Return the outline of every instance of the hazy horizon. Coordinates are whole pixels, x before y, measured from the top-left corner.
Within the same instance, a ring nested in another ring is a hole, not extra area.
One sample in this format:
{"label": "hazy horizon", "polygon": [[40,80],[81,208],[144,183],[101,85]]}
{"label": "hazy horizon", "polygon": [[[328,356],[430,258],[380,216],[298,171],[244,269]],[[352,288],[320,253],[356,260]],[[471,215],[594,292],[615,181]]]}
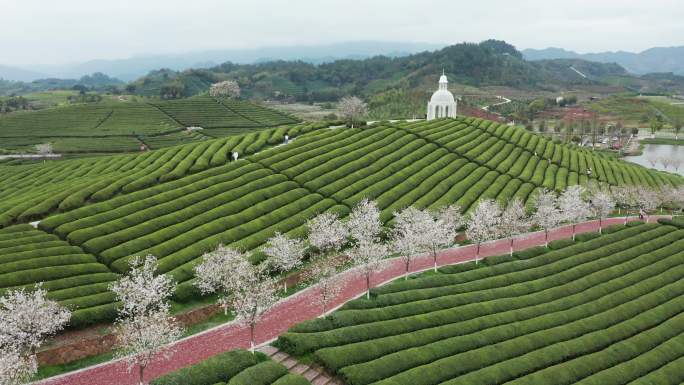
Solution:
{"label": "hazy horizon", "polygon": [[57,65],[100,59],[123,59],[131,57],[246,48],[324,45],[346,42],[365,41],[417,42],[435,44],[452,44],[465,41],[477,42],[491,38],[505,40],[520,49],[557,47],[578,52],[622,51],[639,52],[652,47],[684,45],[684,7],[676,0],[656,0],[651,2],[606,0],[599,3],[585,0],[559,4],[538,0],[530,0],[516,4],[499,0],[488,0],[464,4],[442,0],[405,1],[373,0],[351,5],[349,1],[329,0],[288,2],[276,0],[260,0],[238,4],[217,0],[198,0],[191,2],[168,0],[97,2],[78,0],[52,2],[25,0],[6,5],[0,16],[0,23],[6,31],[12,31],[12,39],[6,39],[0,64],[15,66]]}

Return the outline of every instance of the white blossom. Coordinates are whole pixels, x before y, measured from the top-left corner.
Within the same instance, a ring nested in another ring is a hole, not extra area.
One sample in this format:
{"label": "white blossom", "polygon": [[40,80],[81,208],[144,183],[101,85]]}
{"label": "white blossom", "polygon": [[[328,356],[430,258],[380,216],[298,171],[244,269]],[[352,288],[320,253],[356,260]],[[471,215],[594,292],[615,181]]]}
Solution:
{"label": "white blossom", "polygon": [[360,98],[353,96],[349,97],[345,97],[340,100],[338,104],[338,109],[346,121],[350,123],[352,127],[354,123],[367,113],[367,105]]}
{"label": "white blossom", "polygon": [[220,245],[216,249],[203,255],[201,263],[195,267],[195,284],[203,294],[220,293],[219,302],[226,315],[230,302],[230,294],[233,289],[240,285],[242,277],[252,267],[246,255],[234,249]]}
{"label": "white blossom", "polygon": [[224,309],[231,308],[234,313],[236,322],[249,326],[251,334],[251,345],[253,351],[255,344],[255,328],[258,321],[261,317],[278,299],[276,292],[276,283],[274,279],[268,276],[266,264],[254,266],[247,259],[245,255],[236,250],[220,245],[215,251],[204,255],[203,262],[195,268],[197,279],[196,284],[203,293],[219,292],[222,296],[220,301]]}
{"label": "white blossom", "polygon": [[151,363],[160,358],[168,361],[176,350],[167,345],[180,338],[183,333],[183,329],[169,314],[168,309],[155,310],[139,315],[126,317],[117,321],[115,332],[117,339],[117,356],[127,362],[129,371],[138,366],[140,384],[144,384],[144,370]]}
{"label": "white blossom", "polygon": [[574,185],[567,188],[561,195],[558,200],[558,205],[564,219],[572,224],[572,238],[574,241],[576,233],[575,229],[577,224],[586,220],[592,213],[590,204],[584,199],[583,195],[585,192],[584,188],[578,185]]}
{"label": "white blossom", "polygon": [[395,222],[391,234],[390,247],[391,251],[397,253],[404,263],[405,267],[405,279],[408,279],[408,275],[410,268],[410,263],[413,256],[421,251],[421,245],[423,241],[424,230],[429,228],[433,221],[432,217],[429,213],[417,209],[413,207],[409,207],[399,212],[394,214]]}
{"label": "white blossom", "polygon": [[276,231],[274,236],[268,240],[266,245],[263,250],[266,255],[270,256],[269,263],[278,270],[285,272],[301,266],[303,262],[302,261],[306,248],[302,240],[289,238]]}
{"label": "white blossom", "polygon": [[653,210],[659,206],[660,202],[660,197],[658,193],[654,190],[648,187],[642,186],[638,186],[636,189],[635,198],[635,202],[637,206],[640,210],[642,214],[646,216],[647,222],[649,221],[649,212]]}
{"label": "white blossom", "polygon": [[614,209],[616,204],[615,200],[609,190],[605,189],[599,189],[592,191],[590,204],[593,215],[594,216],[599,218],[599,233],[602,233],[602,223],[603,219],[607,218]]}
{"label": "white blossom", "polygon": [[532,222],[542,228],[545,233],[545,243],[548,247],[548,230],[555,227],[563,221],[563,216],[557,205],[557,198],[554,193],[545,189],[542,189],[537,196],[534,203],[535,211],[532,217]]}
{"label": "white blossom", "polygon": [[71,317],[70,311],[56,302],[46,298],[47,292],[43,289],[41,284],[37,284],[34,290],[30,291],[23,289],[8,291],[0,300],[0,349],[14,348],[22,354],[32,354],[42,345],[45,340],[64,328]]}
{"label": "white blossom", "polygon": [[9,347],[0,348],[0,385],[18,385],[23,384],[29,381],[37,371],[38,367],[35,355],[28,355],[22,352],[14,346],[7,346]]}
{"label": "white blossom", "polygon": [[612,187],[611,189],[613,197],[615,200],[618,207],[618,213],[621,214],[621,210],[625,209],[625,214],[624,222],[626,225],[629,214],[629,210],[636,208],[637,192],[636,188],[633,186],[620,186],[618,187]]}
{"label": "white blossom", "polygon": [[367,286],[367,298],[370,298],[371,275],[378,268],[384,256],[388,255],[388,250],[385,244],[377,242],[362,242],[354,246],[349,252],[349,256],[357,268],[361,270],[365,277]]}
{"label": "white blossom", "polygon": [[250,263],[249,268],[245,268],[241,271],[237,271],[238,279],[235,286],[231,290],[228,304],[234,311],[236,323],[237,322],[250,326],[251,346],[253,352],[256,343],[255,338],[255,330],[257,323],[265,312],[269,310],[278,300],[276,293],[276,281],[268,275],[264,265],[252,266]]}
{"label": "white blossom", "polygon": [[240,96],[240,88],[237,82],[232,80],[224,81],[212,84],[209,90],[209,95],[215,98],[232,97],[236,98]]}
{"label": "white blossom", "polygon": [[53,152],[53,147],[51,143],[42,143],[44,144],[39,144],[35,145],[36,150],[38,154],[42,155],[46,155],[54,153]]}
{"label": "white blossom", "polygon": [[111,285],[109,289],[116,294],[118,301],[123,302],[119,312],[120,317],[137,316],[139,315],[163,310],[168,307],[166,301],[173,293],[175,289],[175,284],[171,278],[163,274],[155,275],[157,267],[157,260],[153,255],[148,255],[144,258],[137,256],[133,258],[129,261],[130,269],[129,273]]}
{"label": "white blossom", "polygon": [[527,231],[530,226],[528,219],[526,215],[525,208],[522,202],[519,198],[516,198],[508,203],[508,204],[501,214],[500,222],[498,228],[500,236],[510,239],[510,253],[512,256],[513,248],[514,237]]}
{"label": "white blossom", "polygon": [[370,243],[377,242],[382,230],[382,224],[380,220],[380,213],[375,202],[364,198],[358,205],[353,208],[346,223],[349,234],[355,244]]}
{"label": "white blossom", "polygon": [[305,280],[314,283],[314,289],[317,294],[314,298],[317,304],[322,307],[324,317],[326,315],[330,304],[341,292],[345,282],[342,277],[338,276],[337,272],[344,263],[344,259],[337,257],[327,257],[323,256],[314,260],[304,276]]}
{"label": "white blossom", "polygon": [[494,201],[490,199],[485,199],[480,201],[471,214],[466,224],[466,234],[467,238],[476,243],[477,247],[476,256],[476,263],[478,262],[481,243],[490,240],[498,238],[498,231],[500,220],[501,210],[499,205]]}
{"label": "white blossom", "polygon": [[322,253],[339,250],[341,248],[349,234],[345,225],[339,219],[337,215],[331,212],[325,212],[307,221],[308,235],[308,242]]}
{"label": "white blossom", "polygon": [[173,353],[173,349],[165,346],[178,338],[182,335],[182,328],[171,318],[168,300],[175,289],[175,284],[170,278],[164,275],[155,275],[157,267],[157,261],[154,256],[149,255],[144,258],[136,257],[131,260],[129,273],[110,286],[117,298],[122,303],[116,323],[117,353],[118,357],[125,358],[129,371],[138,366],[140,383],[143,384],[144,370],[151,362],[157,359],[169,359]]}

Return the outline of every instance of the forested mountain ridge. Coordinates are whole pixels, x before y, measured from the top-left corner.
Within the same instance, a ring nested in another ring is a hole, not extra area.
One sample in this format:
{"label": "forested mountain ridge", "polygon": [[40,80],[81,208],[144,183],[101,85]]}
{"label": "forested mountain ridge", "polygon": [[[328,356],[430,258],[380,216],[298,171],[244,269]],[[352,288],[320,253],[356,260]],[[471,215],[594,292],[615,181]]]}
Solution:
{"label": "forested mountain ridge", "polygon": [[[348,94],[367,96],[394,89],[409,90],[419,88],[433,88],[436,74],[444,70],[452,82],[474,86],[507,86],[519,88],[546,89],[560,89],[579,84],[598,84],[603,76],[628,76],[627,72],[619,65],[588,62],[583,60],[530,62],[513,46],[503,41],[488,40],[480,43],[461,43],[431,52],[424,52],[402,57],[378,56],[361,60],[346,59],[317,65],[300,61],[277,61],[254,64],[236,64],[229,62],[207,69],[193,69],[180,72],[166,69],[156,70],[128,85],[129,90],[140,95],[170,97],[186,97],[205,91],[212,83],[226,79],[236,79],[240,85],[244,96],[259,99],[288,99],[302,101],[332,101]],[[585,78],[569,68],[571,65],[583,72],[592,75]]]}

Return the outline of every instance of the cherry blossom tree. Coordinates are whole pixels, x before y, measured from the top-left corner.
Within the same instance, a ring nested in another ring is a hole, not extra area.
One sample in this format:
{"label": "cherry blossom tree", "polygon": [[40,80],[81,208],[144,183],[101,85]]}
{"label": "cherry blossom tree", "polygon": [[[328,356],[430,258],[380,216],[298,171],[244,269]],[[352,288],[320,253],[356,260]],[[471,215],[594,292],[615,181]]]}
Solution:
{"label": "cherry blossom tree", "polygon": [[139,383],[144,384],[144,372],[147,366],[161,358],[167,360],[171,358],[175,351],[172,347],[165,346],[182,337],[183,329],[170,315],[168,309],[156,310],[133,317],[118,320],[116,325],[117,345],[118,349],[117,356],[124,359],[128,364],[129,372],[136,366],[138,367]]}
{"label": "cherry blossom tree", "polygon": [[240,284],[240,277],[243,272],[249,268],[248,264],[247,255],[235,249],[219,245],[215,250],[205,253],[202,257],[202,262],[195,267],[195,273],[196,279],[195,284],[203,294],[218,293],[219,297],[218,302],[226,315],[230,304],[230,297],[232,289]]}
{"label": "cherry blossom tree", "polygon": [[575,240],[576,232],[576,225],[581,222],[585,221],[591,214],[591,205],[584,199],[585,189],[578,185],[568,187],[565,191],[563,191],[558,200],[558,205],[564,219],[565,220],[570,222],[572,226],[572,239]]}
{"label": "cherry blossom tree", "polygon": [[232,80],[228,80],[212,84],[209,90],[210,97],[219,98],[226,98],[224,97],[238,98],[240,95],[240,88],[237,82]]}
{"label": "cherry blossom tree", "polygon": [[657,208],[660,204],[660,197],[658,193],[654,190],[648,187],[643,186],[639,186],[636,188],[635,201],[636,205],[639,209],[646,217],[646,222],[649,223],[649,212]]}
{"label": "cherry blossom tree", "polygon": [[367,105],[359,98],[355,96],[349,96],[341,99],[338,104],[338,108],[340,112],[343,117],[351,126],[353,128],[355,122],[356,122],[363,116],[367,113]]}
{"label": "cherry blossom tree", "polygon": [[380,220],[380,213],[376,203],[367,199],[363,199],[360,203],[355,206],[349,216],[346,222],[347,231],[350,237],[355,244],[368,243],[373,243],[378,241],[382,230],[382,224]]}
{"label": "cherry blossom tree", "polygon": [[[263,250],[265,254],[271,257],[268,261],[269,264],[277,270],[282,272],[286,272],[299,267],[303,264],[303,259],[306,248],[302,240],[289,238],[276,231],[274,236],[268,240]],[[287,291],[287,283],[285,279],[284,290]]]}
{"label": "cherry blossom tree", "polygon": [[510,255],[513,255],[513,249],[514,237],[527,231],[530,226],[525,210],[525,208],[522,202],[518,197],[509,202],[505,209],[502,211],[498,230],[501,236],[510,240]]}
{"label": "cherry blossom tree", "polygon": [[117,356],[124,359],[127,363],[129,372],[137,365],[140,384],[144,384],[144,370],[153,362],[160,358],[166,360],[170,359],[174,352],[174,348],[166,346],[181,337],[183,332],[182,328],[170,315],[170,307],[168,300],[175,290],[175,283],[166,275],[156,275],[157,261],[155,257],[148,254],[145,258],[135,257],[130,260],[130,269],[127,275],[110,285],[110,289],[116,294],[117,300],[122,303],[116,323],[117,349]]}
{"label": "cherry blossom tree", "polygon": [[249,326],[250,330],[250,344],[251,350],[254,354],[256,345],[255,330],[258,322],[265,313],[277,302],[278,298],[276,294],[276,281],[268,275],[268,269],[263,263],[259,265],[255,266],[246,261],[235,272],[237,276],[236,284],[232,289],[229,303],[235,314],[235,318],[236,322]]}
{"label": "cherry blossom tree", "polygon": [[24,354],[17,348],[13,346],[8,346],[6,347],[0,348],[0,385],[18,385],[23,384],[29,381],[37,371],[38,367],[35,355],[28,355]]}
{"label": "cherry blossom tree", "polygon": [[443,247],[449,246],[453,243],[456,236],[458,228],[464,225],[465,221],[461,214],[461,210],[459,206],[450,205],[443,208],[436,212],[428,212],[429,217],[428,221],[423,222],[427,227],[422,230],[423,236],[419,238],[421,250],[432,253],[433,259],[433,266],[435,273],[437,270],[437,250]]}
{"label": "cherry blossom tree", "polygon": [[35,286],[34,290],[29,291],[25,289],[9,290],[0,300],[0,348],[14,347],[22,355],[32,356],[39,347],[48,339],[64,328],[70,319],[71,315],[70,311],[56,302],[46,298],[46,292],[40,283]]}
{"label": "cherry blossom tree", "polygon": [[563,216],[557,205],[557,198],[554,193],[546,189],[542,189],[538,194],[534,202],[535,211],[531,218],[532,222],[542,228],[545,233],[545,244],[548,248],[548,230],[555,227],[563,221]]}
{"label": "cherry blossom tree", "polygon": [[329,212],[325,212],[307,221],[308,235],[308,243],[315,248],[321,254],[337,251],[341,248],[349,235],[347,228],[339,219],[336,213]]}
{"label": "cherry blossom tree", "polygon": [[248,261],[245,255],[234,249],[223,246],[219,246],[216,250],[205,255],[202,262],[195,269],[197,279],[196,284],[204,294],[217,292],[221,294],[221,302],[224,309],[231,308],[235,315],[235,321],[241,324],[249,326],[251,349],[253,353],[256,344],[255,335],[256,325],[265,312],[273,306],[278,300],[276,293],[276,281],[268,275],[268,267],[266,263],[254,266]]}
{"label": "cherry blossom tree", "polygon": [[596,189],[591,192],[590,199],[590,206],[593,216],[599,218],[599,233],[602,233],[602,224],[603,220],[609,216],[613,211],[616,205],[616,201],[611,194],[610,190],[604,189]]}
{"label": "cherry blossom tree", "polygon": [[405,279],[408,279],[410,264],[414,255],[420,252],[423,241],[422,237],[426,229],[429,229],[433,221],[432,217],[429,213],[417,209],[413,207],[409,207],[399,212],[394,213],[395,223],[391,233],[390,246],[390,250],[397,253],[402,260],[405,266]]}
{"label": "cherry blossom tree", "polygon": [[622,186],[618,187],[612,187],[612,194],[615,200],[618,207],[618,212],[620,215],[623,208],[625,211],[624,224],[626,224],[628,220],[629,214],[629,210],[636,207],[637,189],[633,186]]}
{"label": "cherry blossom tree", "polygon": [[53,336],[65,327],[71,316],[70,311],[56,302],[46,298],[47,293],[39,282],[32,290],[21,289],[8,291],[0,300],[0,384],[14,385],[26,382],[37,372],[36,350],[42,346],[46,339]]}
{"label": "cherry blossom tree", "polygon": [[478,263],[480,251],[481,243],[498,238],[498,230],[500,221],[501,211],[500,206],[493,200],[489,199],[485,199],[480,201],[470,216],[466,224],[466,237],[477,244],[476,255],[476,263]]}
{"label": "cherry blossom tree", "polygon": [[366,280],[367,292],[367,298],[370,298],[371,279],[373,273],[379,266],[384,256],[388,255],[388,249],[385,245],[376,241],[364,242],[357,244],[349,250],[349,256],[355,265],[363,274]]}
{"label": "cherry blossom tree", "polygon": [[370,298],[370,282],[373,271],[377,268],[384,256],[388,254],[388,249],[384,244],[380,243],[380,236],[382,229],[382,224],[380,220],[380,213],[375,202],[364,198],[358,205],[354,207],[346,222],[348,232],[353,243],[353,247],[349,250],[349,256],[356,267],[362,271],[366,279],[368,292],[366,297]]}
{"label": "cherry blossom tree", "polygon": [[332,257],[318,256],[312,263],[310,267],[304,275],[304,280],[314,283],[314,289],[317,294],[315,298],[316,303],[322,307],[322,317],[326,316],[331,302],[340,294],[345,282],[343,278],[337,275],[338,270],[344,265],[344,259]]}

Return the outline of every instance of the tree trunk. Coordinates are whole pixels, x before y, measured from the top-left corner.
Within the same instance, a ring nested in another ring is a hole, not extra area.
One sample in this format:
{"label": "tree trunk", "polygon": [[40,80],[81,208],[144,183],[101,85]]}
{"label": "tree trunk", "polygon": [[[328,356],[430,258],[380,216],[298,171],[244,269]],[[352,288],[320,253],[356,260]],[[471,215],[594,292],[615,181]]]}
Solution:
{"label": "tree trunk", "polygon": [[256,324],[255,322],[251,322],[250,325],[250,349],[253,355],[255,352],[255,328]]}
{"label": "tree trunk", "polygon": [[144,371],[145,367],[143,365],[139,365],[139,381],[140,385],[145,385],[144,378]]}
{"label": "tree trunk", "polygon": [[476,256],[475,260],[476,264],[478,264],[479,258],[480,246],[480,242],[477,242]]}
{"label": "tree trunk", "polygon": [[407,280],[409,275],[410,261],[410,259],[407,259],[406,261],[405,268],[406,266],[405,275],[405,280]]}
{"label": "tree trunk", "polygon": [[548,247],[548,229],[545,228],[545,247]]}
{"label": "tree trunk", "polygon": [[599,217],[599,234],[602,234],[602,217]]}
{"label": "tree trunk", "polygon": [[513,254],[513,246],[514,240],[512,237],[510,240],[510,256],[514,255]]}
{"label": "tree trunk", "polygon": [[367,292],[367,299],[370,299],[370,272],[366,274]]}
{"label": "tree trunk", "polygon": [[437,257],[436,250],[433,246],[433,253],[434,269],[435,274],[437,271]]}
{"label": "tree trunk", "polygon": [[576,228],[576,224],[574,222],[572,225],[572,240],[575,241]]}

